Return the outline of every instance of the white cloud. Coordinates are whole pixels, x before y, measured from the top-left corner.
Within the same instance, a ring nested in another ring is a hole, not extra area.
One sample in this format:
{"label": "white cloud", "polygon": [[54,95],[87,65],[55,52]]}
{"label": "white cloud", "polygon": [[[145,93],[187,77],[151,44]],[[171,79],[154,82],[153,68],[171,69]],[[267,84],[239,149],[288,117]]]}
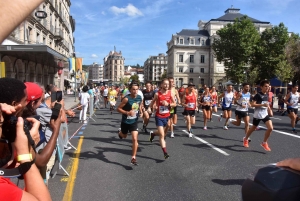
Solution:
{"label": "white cloud", "polygon": [[110,7],[110,11],[114,13],[115,15],[124,14],[125,14],[132,17],[137,16],[143,16],[143,13],[137,8],[131,4],[129,4],[124,8],[119,8],[115,6]]}
{"label": "white cloud", "polygon": [[95,54],[92,54],[91,57],[93,58],[97,58],[99,57]]}
{"label": "white cloud", "polygon": [[106,15],[106,12],[104,11],[101,12],[102,15]]}
{"label": "white cloud", "polygon": [[95,18],[97,15],[97,13],[93,13],[95,14],[86,14],[85,17],[86,18],[91,21],[93,21],[97,18]]}

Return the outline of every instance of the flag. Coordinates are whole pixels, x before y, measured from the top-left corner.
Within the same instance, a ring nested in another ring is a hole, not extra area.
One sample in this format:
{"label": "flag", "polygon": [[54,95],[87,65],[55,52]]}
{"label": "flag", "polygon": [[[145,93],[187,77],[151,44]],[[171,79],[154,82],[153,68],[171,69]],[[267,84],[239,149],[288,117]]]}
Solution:
{"label": "flag", "polygon": [[82,71],[82,63],[83,59],[81,58],[76,58],[76,71],[80,70],[81,73]]}
{"label": "flag", "polygon": [[75,62],[75,58],[72,58],[72,69],[75,73],[75,67],[76,63]]}
{"label": "flag", "polygon": [[73,58],[69,58],[69,72],[72,72],[72,62]]}
{"label": "flag", "polygon": [[6,77],[5,76],[5,62],[0,62],[0,78]]}

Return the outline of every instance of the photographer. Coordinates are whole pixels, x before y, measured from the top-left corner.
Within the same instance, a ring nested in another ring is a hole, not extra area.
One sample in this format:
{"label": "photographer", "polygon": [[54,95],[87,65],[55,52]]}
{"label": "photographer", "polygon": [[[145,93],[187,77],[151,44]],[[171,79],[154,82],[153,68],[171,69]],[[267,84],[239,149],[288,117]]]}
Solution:
{"label": "photographer", "polygon": [[[28,170],[23,175],[25,186],[25,190],[22,190],[19,188],[8,179],[0,177],[0,200],[51,200],[50,194],[42,179],[36,166],[33,162]],[[24,129],[24,120],[19,116],[16,126],[16,136],[14,141],[12,145],[14,152],[10,154],[16,157],[21,166],[24,163],[32,162],[32,158],[30,150],[28,144],[28,140],[25,134]],[[0,117],[1,121],[0,128],[0,137],[3,138],[2,133],[2,127],[4,119],[2,114],[11,115],[18,113],[23,107],[19,104],[15,106],[11,106],[6,104],[0,103]],[[32,124],[39,124],[37,120],[33,120]]]}

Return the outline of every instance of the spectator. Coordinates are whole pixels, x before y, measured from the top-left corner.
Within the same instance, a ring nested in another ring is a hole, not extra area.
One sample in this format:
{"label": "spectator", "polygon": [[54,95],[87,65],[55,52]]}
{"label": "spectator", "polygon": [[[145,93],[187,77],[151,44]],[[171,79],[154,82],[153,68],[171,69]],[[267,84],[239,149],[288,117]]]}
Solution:
{"label": "spectator", "polygon": [[87,114],[88,104],[90,100],[90,95],[88,93],[88,87],[86,86],[84,86],[82,90],[82,94],[81,92],[79,99],[80,99],[80,102],[82,106],[82,110],[80,111],[79,122],[80,123],[87,123],[86,118]]}
{"label": "spectator", "polygon": [[281,90],[280,90],[277,96],[278,100],[278,111],[276,111],[282,113],[284,110],[284,98]]}

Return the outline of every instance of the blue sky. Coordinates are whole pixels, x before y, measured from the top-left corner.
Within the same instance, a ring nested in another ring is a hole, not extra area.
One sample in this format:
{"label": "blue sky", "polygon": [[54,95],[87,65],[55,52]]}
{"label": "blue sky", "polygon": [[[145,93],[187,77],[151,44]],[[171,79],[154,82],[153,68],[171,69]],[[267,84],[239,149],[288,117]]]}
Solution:
{"label": "blue sky", "polygon": [[116,51],[121,51],[125,59],[125,65],[134,65],[138,64],[143,65],[145,60],[150,56],[158,55],[160,53],[166,53],[167,49],[166,43],[171,39],[172,34],[179,32],[183,29],[198,29],[197,25],[199,20],[208,21],[213,18],[217,18],[223,15],[225,10],[233,5],[234,8],[241,8],[240,12],[258,20],[271,22],[272,25],[277,25],[282,21],[290,32],[300,33],[300,15],[299,11],[300,5],[300,0],[212,0],[208,1],[200,0],[128,0],[71,0],[71,15],[76,19],[75,42],[75,49],[77,57],[83,57],[83,64],[87,65],[95,62],[103,64],[103,58],[116,46]]}

